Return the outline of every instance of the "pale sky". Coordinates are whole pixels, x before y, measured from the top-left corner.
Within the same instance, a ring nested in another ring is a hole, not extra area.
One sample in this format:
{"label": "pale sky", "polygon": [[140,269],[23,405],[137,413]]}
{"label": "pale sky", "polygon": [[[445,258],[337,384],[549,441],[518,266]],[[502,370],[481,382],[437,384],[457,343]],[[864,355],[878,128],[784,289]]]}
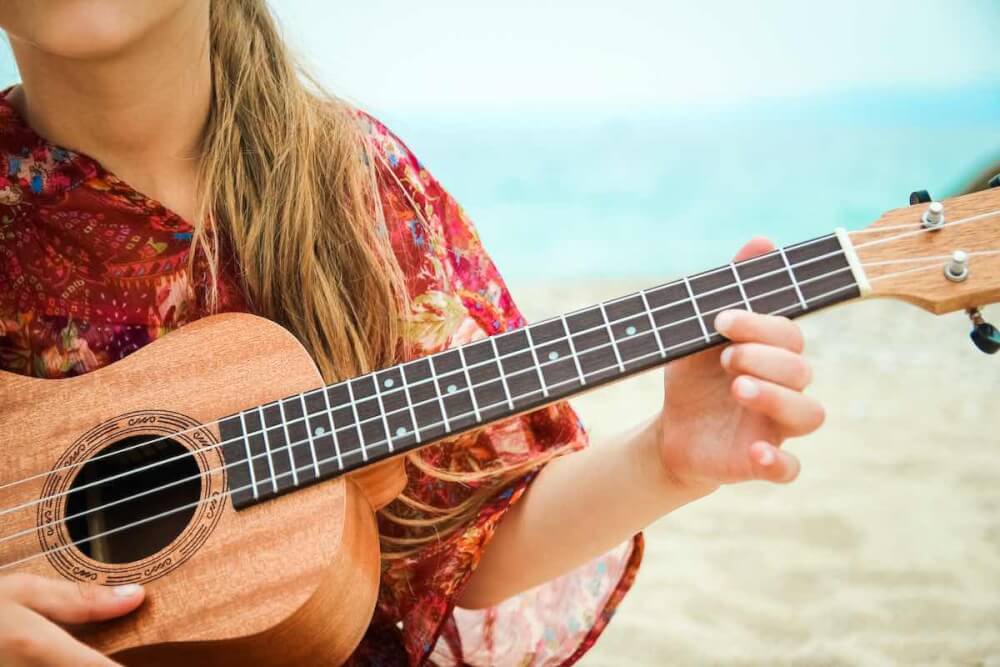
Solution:
{"label": "pale sky", "polygon": [[717,103],[751,98],[833,92],[846,88],[935,87],[976,82],[999,82],[997,37],[1000,32],[1000,3],[995,0],[922,2],[914,0],[808,2],[772,0],[768,2],[631,0],[592,1],[546,0],[510,0],[503,2],[368,0],[348,6],[323,0],[274,0],[291,37],[326,82],[341,93],[375,107],[437,109],[459,107],[480,109],[594,107],[659,107],[681,103]]}
{"label": "pale sky", "polygon": [[[349,4],[327,0],[272,0],[294,45],[331,89],[374,110],[507,110],[585,108],[611,109],[659,108],[690,103],[724,103],[752,98],[834,92],[852,88],[938,87],[971,83],[1000,83],[996,42],[1000,29],[1000,3],[995,0],[936,1],[882,0],[825,2],[771,1],[760,2],[714,1],[614,0],[605,2],[557,0],[508,0],[502,3],[462,0],[366,0]],[[0,79],[11,81],[14,67],[5,45],[0,45]]]}

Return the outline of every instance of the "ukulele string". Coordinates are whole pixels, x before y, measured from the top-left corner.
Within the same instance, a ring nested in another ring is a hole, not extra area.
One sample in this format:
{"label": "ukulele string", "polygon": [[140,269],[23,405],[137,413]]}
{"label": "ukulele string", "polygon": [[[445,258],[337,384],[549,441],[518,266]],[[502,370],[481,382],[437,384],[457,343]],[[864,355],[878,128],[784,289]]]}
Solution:
{"label": "ukulele string", "polygon": [[[868,268],[882,266],[903,264],[924,261],[933,261],[937,262],[951,260],[953,255],[941,255],[939,256],[928,256],[888,260],[865,263],[864,266]],[[974,251],[966,253],[969,258],[987,256],[991,256],[1000,254],[1000,249],[990,250]]]}
{"label": "ukulele string", "polygon": [[[294,463],[291,453],[292,449],[309,443],[313,436],[307,436],[307,438],[278,447],[267,451],[252,455],[248,459],[237,461],[203,471],[191,476],[184,478],[98,506],[91,508],[66,517],[23,530],[17,533],[0,538],[0,544],[54,525],[83,517],[95,512],[104,510],[123,503],[131,502],[140,498],[184,483],[201,479],[209,475],[225,471],[229,468],[246,463],[250,465],[254,460],[266,457],[270,454],[281,452],[288,452],[290,463]],[[336,461],[343,472],[343,457],[391,442],[391,436],[377,442],[344,452],[339,452],[334,456],[301,466],[287,472],[270,476],[274,481],[285,476],[307,470],[312,467]],[[639,357],[630,361],[630,363],[640,362],[651,356],[657,355],[664,356],[670,351],[701,341],[703,337],[699,336],[698,338],[687,340]],[[448,422],[472,416],[475,412],[469,412],[448,418],[446,414],[444,420],[422,427],[425,429],[440,426],[448,426]],[[847,285],[811,298],[806,301],[818,301],[856,286],[854,285]],[[873,282],[913,272],[913,269],[873,278]],[[227,495],[232,495],[243,490],[251,489],[255,486],[259,486],[263,482],[256,483],[233,489]],[[799,306],[795,303],[768,314],[776,315]],[[578,381],[577,377],[550,385],[550,389],[554,389],[564,384]],[[496,403],[485,406],[476,406],[481,410],[500,406],[507,403],[506,399]],[[845,267],[839,270],[819,276],[810,280],[818,280],[846,270],[850,267]],[[612,343],[607,343],[583,350],[583,352],[588,352],[609,347]],[[594,371],[591,374],[596,374],[619,367],[617,363]],[[467,389],[471,394],[472,390],[494,381],[496,381],[492,379],[478,384],[470,385]],[[763,294],[756,298],[761,298],[794,287],[790,285],[770,293]],[[539,364],[539,368],[551,364],[566,360],[564,358],[549,361]],[[376,416],[346,428],[351,428],[383,417]],[[198,451],[208,451],[227,443],[218,443],[212,446],[204,448]],[[705,314],[723,311],[736,303],[721,307],[718,311],[711,311]],[[401,436],[414,435],[420,430],[416,428],[414,432],[408,431]],[[77,491],[72,490],[57,495],[49,496],[49,499]],[[720,334],[714,333],[709,337],[724,340]],[[434,398],[417,404],[413,407],[438,400]],[[404,408],[388,414],[396,414],[409,408]],[[520,398],[537,392],[527,392],[529,393],[511,399]],[[931,267],[920,267],[916,270],[925,270]],[[155,520],[155,516],[146,520]],[[89,539],[95,539],[100,536],[94,536]],[[644,331],[643,334],[647,334],[651,331]],[[204,501],[196,501],[196,505]],[[189,452],[183,456],[190,456]],[[160,464],[151,464],[151,467]],[[235,441],[240,439],[235,439],[227,442]]]}
{"label": "ukulele string", "polygon": [[[84,462],[64,466],[0,485],[0,490],[54,474],[64,470],[83,466],[92,461],[96,461],[107,457],[119,455],[131,450],[165,441],[169,438],[187,434],[212,426],[220,424],[221,419],[208,422],[131,446],[114,452],[98,455]],[[747,264],[771,257],[780,256],[781,248],[752,258],[731,263],[726,266],[700,274],[704,277],[732,270],[731,267]],[[904,225],[899,225],[874,229],[867,229],[848,232],[848,236],[899,229],[910,229],[913,225],[921,223],[912,223]],[[997,215],[1000,211],[993,211],[971,217],[957,220],[949,223],[950,227]],[[796,268],[842,253],[843,249],[814,258],[794,264],[789,268]],[[829,240],[834,235],[828,235],[793,246],[789,248],[802,248]],[[764,273],[742,282],[744,286],[763,278],[783,272],[784,268]],[[925,228],[912,230],[908,233],[884,239],[878,240],[877,243],[882,243],[914,234],[933,230]],[[693,299],[685,299],[664,305],[650,311],[653,312],[693,301]],[[302,393],[303,398],[328,388],[324,386]],[[730,288],[730,286],[724,286],[700,295],[705,296]],[[630,297],[633,295],[628,295],[607,302],[603,305],[609,305]],[[183,454],[160,462],[165,464],[184,457]],[[588,309],[585,307],[566,314],[563,317]],[[661,286],[659,288],[672,286],[680,281],[674,281]],[[508,335],[515,332],[506,332],[497,337]],[[860,246],[856,245],[855,249],[872,244],[864,244]],[[596,330],[604,327],[600,325],[590,330]],[[0,510],[0,516],[8,512]],[[640,290],[641,294],[651,290]],[[262,432],[263,431],[247,434],[247,436]],[[619,322],[609,322],[609,326]],[[542,320],[539,324],[549,320]],[[113,478],[104,478],[109,480]]]}
{"label": "ukulele string", "polygon": [[[202,498],[135,521],[100,532],[82,539],[72,541],[54,548],[46,549],[5,564],[0,565],[0,572],[49,554],[58,552],[155,521],[189,509],[196,509],[208,499]],[[273,476],[274,481],[312,468],[314,464],[309,464],[295,467]],[[220,495],[224,498],[228,498],[239,492],[250,490],[259,484],[252,483],[230,489]],[[855,285],[848,285],[814,297],[807,301],[817,301],[849,289],[855,288]],[[245,463],[241,461],[202,473],[198,478],[210,473],[219,472],[233,465]],[[661,355],[661,351],[657,350],[631,361],[636,362],[655,355]],[[769,313],[776,315],[793,308],[798,307],[797,303]],[[322,464],[335,462],[340,457],[332,456],[317,462]],[[616,363],[593,372],[598,373],[617,368],[619,364]],[[41,526],[21,532],[18,536],[35,532],[46,526]],[[484,407],[489,408],[507,404],[506,399]],[[307,439],[279,449],[289,450],[293,446],[304,444]],[[552,385],[554,387],[576,381],[575,378]],[[684,345],[704,340],[700,337],[679,345]],[[473,415],[473,412],[467,412],[452,419]],[[53,525],[69,519],[67,518],[45,525]],[[446,424],[446,419],[430,426]],[[537,392],[529,392],[516,398],[527,396]],[[346,453],[355,453],[361,450],[356,449]],[[266,454],[258,454],[252,458],[256,458]],[[210,499],[216,499],[221,496],[216,495]],[[6,541],[13,538],[9,537],[0,541]],[[720,334],[713,334],[721,338]]]}
{"label": "ukulele string", "polygon": [[[220,424],[221,419],[208,422],[147,441],[113,452],[95,456],[87,461],[68,465],[32,475],[28,477],[13,481],[0,484],[0,490],[21,484],[64,471],[72,468],[81,467],[87,463],[109,457],[119,455],[131,450],[165,441],[169,438],[192,433],[201,429]],[[703,277],[731,270],[730,266],[739,266],[763,259],[780,255],[781,250],[777,249],[768,253],[744,260],[701,274]],[[898,229],[910,229],[913,225],[921,223],[911,223],[909,224],[878,228],[870,228],[848,232],[848,236],[880,232]],[[1000,211],[994,211],[970,218],[960,219],[948,224],[953,226],[998,214]],[[790,247],[805,247],[829,240],[832,236],[831,234]],[[796,268],[840,253],[842,250],[795,264],[789,268]],[[753,277],[743,282],[744,285],[783,271],[783,268]],[[685,299],[659,307],[650,312],[671,307],[675,305],[692,301],[691,299]],[[319,391],[326,390],[326,386],[302,393],[302,397],[307,397]],[[705,296],[729,288],[727,285],[705,293],[698,296]],[[611,304],[631,296],[626,296],[605,303]],[[180,455],[174,459],[167,459],[161,463],[165,464],[184,456]],[[892,241],[900,236],[880,240],[879,242]],[[567,316],[586,309],[586,307],[563,315]],[[659,287],[667,287],[676,284],[676,281]],[[920,229],[913,233],[933,230],[925,229]],[[506,332],[497,337],[508,335],[515,332]],[[651,290],[643,290],[639,293],[647,292]],[[0,511],[1,516],[7,511]],[[599,326],[591,329],[604,328]],[[616,323],[612,322],[609,326]]]}
{"label": "ukulele string", "polygon": [[[85,465],[90,462],[123,454],[132,450],[165,441],[170,438],[192,433],[208,427],[217,425],[225,418],[219,419],[168,434],[112,452],[94,456],[86,461],[67,465],[36,474],[17,480],[0,484],[0,490]],[[843,248],[814,258],[760,274],[741,282],[746,286],[762,279],[787,272],[791,269],[800,268],[809,264],[843,254]],[[703,273],[698,277],[704,277],[724,272],[730,272],[732,266],[738,266],[768,258],[780,256],[780,251],[776,250],[765,254],[737,262]],[[688,297],[651,309],[647,312],[654,313],[676,306],[694,302],[692,298]],[[586,306],[579,309],[535,323],[536,325],[570,316],[588,309],[593,306]],[[800,248],[830,240],[835,235],[828,235],[794,246]],[[730,289],[733,285],[726,285],[697,295],[700,298]],[[639,292],[644,293],[680,284],[682,280],[677,280]],[[604,329],[606,325],[602,324],[577,332],[571,335],[580,335]],[[326,385],[301,393],[304,398],[329,388]],[[610,305],[635,296],[633,293],[601,303]],[[630,315],[608,322],[607,326],[613,326],[634,317]],[[493,336],[499,340],[523,330],[518,329]],[[469,370],[494,361],[489,360],[468,366]],[[180,455],[172,459],[166,459],[160,463],[167,464],[186,455]],[[518,353],[517,352],[497,357],[497,361]],[[568,335],[550,342],[558,342],[569,339]],[[399,365],[403,366],[421,360],[416,359]],[[0,517],[7,512],[0,510]],[[258,431],[246,435],[253,435],[263,431]],[[109,481],[117,477],[104,478]],[[767,295],[760,295],[754,299]]]}
{"label": "ukulele string", "polygon": [[947,230],[955,227],[977,222],[1000,215],[1000,210],[994,210],[971,216],[947,223],[942,227],[924,227],[922,226],[918,229],[894,235],[886,238],[869,241],[855,246],[856,251],[913,236],[928,233]]}
{"label": "ukulele string", "polygon": [[[86,483],[75,488],[69,489],[28,501],[16,506],[0,511],[0,516],[31,507],[77,492],[105,485],[126,477],[133,475],[183,459],[191,455],[189,451],[158,461],[134,468],[106,477]],[[719,307],[710,311],[706,311],[660,327],[655,327],[658,333],[710,315],[715,314],[727,309],[741,305],[744,301],[742,299]],[[436,402],[438,398],[434,397],[382,415],[376,415],[344,428],[352,428],[395,415],[423,405]],[[274,427],[262,423],[262,429],[247,433],[242,436],[229,439],[199,449],[198,452],[208,452],[232,443],[239,442],[254,435],[260,435]],[[839,269],[796,283],[801,286],[851,270],[848,265]],[[795,288],[795,283],[758,295],[749,299],[751,302],[781,293]],[[313,415],[306,415],[302,417],[287,421],[288,425],[304,422],[308,423],[308,418],[320,415],[330,415],[332,425],[332,409],[322,411]],[[606,343],[601,343],[588,348],[576,351],[577,356],[586,353],[605,349],[611,347],[614,343],[610,340]],[[197,429],[188,429],[149,441],[145,444],[150,444]],[[666,348],[663,353],[679,347],[684,347],[703,338],[699,338],[682,342]],[[548,366],[565,360],[565,357],[538,363],[535,368],[542,369]],[[496,379],[491,379],[467,387],[469,391],[494,382]],[[631,315],[612,322],[608,326],[629,320],[642,315]],[[196,475],[184,480],[177,480],[167,486],[172,486],[193,479],[198,479],[201,475]],[[547,343],[550,344],[569,341],[569,336],[563,336]],[[573,335],[578,335],[592,331],[604,329],[604,324]],[[519,351],[498,357],[498,361],[520,354]],[[487,364],[492,363],[492,359],[469,367],[471,369]],[[166,487],[159,487],[145,491],[142,495],[155,492]],[[417,386],[434,380],[430,379],[411,385]],[[307,443],[309,439],[290,445],[291,446]],[[132,448],[126,448],[114,453],[115,454],[127,451]],[[102,506],[88,511],[95,511],[107,506]],[[73,466],[65,466],[64,469],[81,465],[77,463]],[[384,443],[371,443],[373,447]],[[689,299],[677,303],[689,303]],[[672,304],[658,308],[669,308]],[[115,502],[123,502],[129,499],[123,499]],[[523,372],[530,369],[524,369],[516,372]],[[94,457],[88,461],[95,460],[99,457]],[[281,451],[284,447],[272,451]],[[1,544],[5,538],[0,538]],[[48,474],[54,474],[55,470]],[[69,520],[70,516],[64,520]]]}
{"label": "ukulele string", "polygon": [[[68,465],[12,482],[10,482],[0,485],[0,489],[16,485],[53,474],[68,469],[82,466],[92,461],[111,456],[119,455],[130,450],[164,441],[169,438],[197,431],[210,426],[219,424],[223,420],[219,419],[180,431],[165,435],[159,437],[118,451],[93,457],[87,461]],[[184,453],[171,458],[142,467],[95,481],[83,486],[75,490],[81,490],[88,487],[112,481],[122,477],[140,472],[151,467],[168,464],[173,461],[181,459],[189,455],[188,453]],[[720,268],[700,274],[701,277],[731,271],[733,267],[750,263],[774,256],[779,256],[783,249],[777,249],[774,251],[738,262],[734,262]],[[921,229],[879,240],[855,246],[855,248],[859,248],[886,242],[896,239],[934,230],[926,228]],[[981,214],[958,220],[949,223],[950,226],[956,226],[961,224],[965,224],[988,218],[1000,214],[1000,210]],[[788,268],[798,268],[805,265],[831,257],[842,254],[845,250],[839,248],[839,250],[800,262],[793,264]],[[62,495],[66,495],[67,491],[57,495],[39,499],[32,503],[28,503],[12,508],[0,511],[0,516],[35,504],[39,504],[48,499]],[[744,286],[769,276],[785,272],[788,269],[783,268],[764,273],[744,281],[740,281]],[[830,240],[835,235],[827,235],[822,237],[786,248],[785,250],[796,248],[803,248],[812,245]],[[647,311],[651,313],[685,303],[692,303],[695,299],[685,298]],[[731,289],[732,285],[726,285],[719,288],[697,295],[698,299],[727,289]],[[662,327],[656,327],[657,331],[679,325],[697,318],[697,315]],[[199,451],[204,451],[229,444],[243,438],[237,438],[221,442],[213,446]],[[815,277],[806,281],[799,282],[800,285],[843,271],[848,267],[827,274]],[[635,317],[638,315],[629,315],[615,321],[607,323],[607,327],[609,327]],[[753,297],[751,301],[768,296],[778,291],[782,291],[795,286],[793,285],[784,288]],[[701,315],[716,313],[727,308],[740,305],[739,301]],[[606,306],[634,296],[630,294],[604,303]],[[599,325],[587,330],[573,334],[571,335],[578,335],[592,331],[603,329],[606,325]],[[319,391],[327,389],[327,387],[322,387],[300,394],[304,397],[311,395]],[[294,423],[300,421],[307,421],[308,418],[316,415],[304,415],[303,417],[289,421],[288,424]],[[244,434],[245,437],[262,433],[267,429],[267,425],[262,423],[262,430],[251,433]],[[650,289],[659,289],[679,284],[680,281],[675,281]],[[571,337],[567,335],[549,342],[549,344],[566,340]],[[566,314],[561,317],[565,317],[589,308],[588,306]],[[492,359],[469,367],[470,369],[485,364],[492,363]],[[863,264],[863,266],[876,266],[882,263],[872,263],[870,264]],[[497,337],[502,337],[506,335],[510,335],[520,330],[503,334]],[[991,251],[977,253],[970,254],[992,254]],[[639,294],[642,294],[652,290],[640,290]],[[377,416],[365,421],[369,421],[380,418]],[[919,223],[913,223],[903,227],[908,227]],[[498,357],[497,361],[501,360],[506,357]],[[872,230],[860,230],[864,233]],[[544,320],[535,324],[540,324],[548,320]],[[848,234],[854,234],[859,232],[851,232]],[[600,346],[605,347],[611,343]],[[582,352],[592,351],[589,349]],[[543,366],[546,364],[542,364],[538,366]],[[432,399],[430,402],[437,399]],[[582,353],[578,351],[577,354]]]}

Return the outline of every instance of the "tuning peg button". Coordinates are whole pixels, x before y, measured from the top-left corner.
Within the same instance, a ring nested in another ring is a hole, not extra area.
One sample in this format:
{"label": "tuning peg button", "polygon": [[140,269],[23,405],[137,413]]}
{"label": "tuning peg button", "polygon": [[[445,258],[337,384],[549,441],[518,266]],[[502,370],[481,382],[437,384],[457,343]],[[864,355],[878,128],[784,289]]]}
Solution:
{"label": "tuning peg button", "polygon": [[993,325],[983,322],[974,327],[970,335],[971,339],[978,349],[987,354],[996,354],[1000,349],[1000,332]]}
{"label": "tuning peg button", "polygon": [[1000,187],[1000,172],[988,180],[987,184],[988,188],[993,188]]}
{"label": "tuning peg button", "polygon": [[922,223],[923,227],[931,230],[938,229],[944,226],[945,222],[944,207],[941,202],[933,201],[929,205],[922,217]]}
{"label": "tuning peg button", "polygon": [[927,190],[919,190],[911,193],[909,199],[910,205],[914,205],[928,203],[932,201],[932,198]]}

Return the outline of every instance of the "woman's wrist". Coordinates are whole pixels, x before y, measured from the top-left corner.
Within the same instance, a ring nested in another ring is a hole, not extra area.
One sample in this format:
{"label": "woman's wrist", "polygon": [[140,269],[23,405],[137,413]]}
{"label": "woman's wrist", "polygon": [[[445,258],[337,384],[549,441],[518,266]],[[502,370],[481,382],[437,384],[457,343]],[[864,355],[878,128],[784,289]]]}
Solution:
{"label": "woman's wrist", "polygon": [[[657,414],[642,425],[636,437],[630,439],[635,451],[636,479],[642,480],[653,494],[660,497],[669,511],[687,502],[706,496],[718,488],[719,484],[709,480],[691,478],[682,474],[668,464],[664,454],[669,439],[680,435],[667,424],[661,414]],[[678,503],[679,496],[684,498],[683,502]]]}

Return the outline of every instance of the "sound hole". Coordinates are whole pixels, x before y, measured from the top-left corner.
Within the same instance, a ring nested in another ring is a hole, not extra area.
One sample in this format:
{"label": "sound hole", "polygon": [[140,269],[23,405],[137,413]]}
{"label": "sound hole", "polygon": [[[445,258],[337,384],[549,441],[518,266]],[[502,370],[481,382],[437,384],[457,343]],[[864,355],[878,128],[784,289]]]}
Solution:
{"label": "sound hole", "polygon": [[192,518],[201,492],[200,470],[194,458],[186,448],[172,440],[149,435],[127,438],[106,448],[85,464],[70,487],[66,509],[66,523],[71,539],[84,554],[100,562],[118,564],[141,560],[155,554],[180,536]]}

